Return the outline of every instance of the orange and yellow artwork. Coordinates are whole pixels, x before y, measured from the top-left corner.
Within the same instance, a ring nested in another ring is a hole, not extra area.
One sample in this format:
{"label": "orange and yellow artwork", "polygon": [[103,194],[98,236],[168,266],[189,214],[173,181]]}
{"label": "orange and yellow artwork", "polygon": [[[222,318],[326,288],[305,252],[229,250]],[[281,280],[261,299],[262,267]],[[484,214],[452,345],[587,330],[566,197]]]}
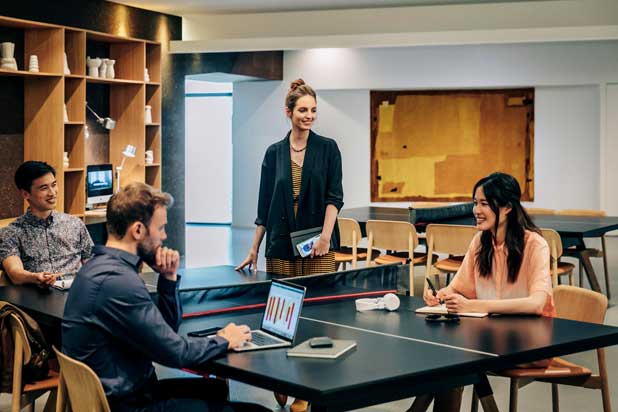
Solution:
{"label": "orange and yellow artwork", "polygon": [[495,171],[506,172],[516,177],[522,187],[524,200],[533,200],[533,116],[534,89],[519,89],[515,90],[445,91],[407,91],[371,92],[372,118],[372,183],[372,201],[446,201],[469,200],[473,186],[477,180]]}

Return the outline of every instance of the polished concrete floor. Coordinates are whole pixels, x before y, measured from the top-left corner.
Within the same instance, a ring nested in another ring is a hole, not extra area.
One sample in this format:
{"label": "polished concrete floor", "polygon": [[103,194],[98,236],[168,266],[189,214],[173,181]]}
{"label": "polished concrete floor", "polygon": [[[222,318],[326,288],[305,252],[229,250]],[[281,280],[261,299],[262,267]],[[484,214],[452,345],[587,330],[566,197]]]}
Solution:
{"label": "polished concrete floor", "polygon": [[[227,264],[237,264],[245,257],[253,238],[253,230],[234,229],[224,226],[189,225],[187,229],[187,242],[186,267],[194,267]],[[561,386],[560,395],[560,406],[562,411],[602,411],[600,391]],[[520,390],[519,410],[526,412],[538,412],[551,410],[551,400],[550,385],[541,383],[534,383]],[[606,324],[618,326],[618,261],[618,237],[607,238],[609,272],[613,294],[606,318]],[[236,382],[231,382],[231,396],[233,400],[255,402],[266,406],[275,411],[281,411],[270,392]],[[618,408],[618,390],[614,389],[618,383],[618,345],[606,349],[611,398],[614,409]],[[491,383],[499,409],[503,411],[508,410],[508,380],[500,378],[490,378]],[[411,400],[407,399],[362,409],[367,412],[403,412],[410,406]],[[596,371],[596,352],[588,352],[568,356],[567,359],[589,367]],[[158,367],[158,372],[161,377],[184,376],[183,372]],[[3,393],[0,397],[0,411],[10,411],[10,398]],[[466,388],[461,410],[465,411],[470,409],[471,388]],[[602,263],[600,259],[594,259],[593,263],[599,277],[600,282],[604,287]],[[263,270],[265,264],[263,256],[259,256],[258,267]],[[43,411],[44,399],[37,403],[36,411]],[[588,247],[599,247],[601,242],[590,241]],[[417,271],[417,283],[422,282],[422,271]],[[290,400],[285,410],[289,409]]]}

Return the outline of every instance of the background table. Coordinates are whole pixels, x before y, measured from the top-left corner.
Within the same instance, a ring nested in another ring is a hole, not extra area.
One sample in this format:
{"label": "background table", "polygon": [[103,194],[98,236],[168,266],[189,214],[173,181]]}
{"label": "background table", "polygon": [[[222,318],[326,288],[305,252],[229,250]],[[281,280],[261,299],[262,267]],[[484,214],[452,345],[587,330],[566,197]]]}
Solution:
{"label": "background table", "polygon": [[[618,229],[618,217],[565,216],[561,215],[537,215],[531,216],[535,224],[540,228],[552,229],[559,233],[563,244],[563,248],[574,246],[580,251],[585,249],[584,238],[595,238],[603,236],[607,232]],[[388,220],[409,222],[409,208],[396,208],[368,206],[357,208],[345,209],[341,211],[340,216],[354,219],[358,221],[364,236],[366,236],[365,227],[367,220]],[[587,253],[578,253],[577,257],[581,260],[592,290],[601,292],[599,282],[589,257]],[[424,232],[426,224],[434,223],[475,226],[475,219],[471,216],[452,218],[429,222],[416,222],[415,226],[418,232]]]}

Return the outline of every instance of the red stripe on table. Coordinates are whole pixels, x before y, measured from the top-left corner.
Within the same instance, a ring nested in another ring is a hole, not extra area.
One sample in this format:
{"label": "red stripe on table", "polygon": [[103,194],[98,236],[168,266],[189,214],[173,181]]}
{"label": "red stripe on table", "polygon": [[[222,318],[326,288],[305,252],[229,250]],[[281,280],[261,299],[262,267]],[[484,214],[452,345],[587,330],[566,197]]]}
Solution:
{"label": "red stripe on table", "polygon": [[[260,303],[258,304],[244,305],[231,307],[227,308],[213,309],[205,311],[187,313],[183,315],[183,319],[227,313],[235,312],[266,307],[266,303]],[[332,300],[339,300],[349,298],[358,298],[362,297],[383,295],[387,293],[396,293],[396,290],[383,290],[381,291],[362,292],[338,295],[332,295],[319,297],[305,298],[303,302],[320,302]]]}

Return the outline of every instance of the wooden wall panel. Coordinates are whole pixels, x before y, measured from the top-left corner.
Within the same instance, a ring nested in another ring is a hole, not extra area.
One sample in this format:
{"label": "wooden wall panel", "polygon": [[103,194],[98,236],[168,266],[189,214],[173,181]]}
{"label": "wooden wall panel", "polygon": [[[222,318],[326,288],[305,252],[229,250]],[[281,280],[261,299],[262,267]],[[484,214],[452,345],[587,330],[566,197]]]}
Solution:
{"label": "wooden wall panel", "polygon": [[39,64],[39,70],[42,72],[56,73],[63,74],[64,29],[58,28],[53,29],[31,29],[25,30],[24,65],[24,70],[28,70],[29,59],[31,55],[37,55]]}
{"label": "wooden wall panel", "polygon": [[372,128],[371,156],[372,160],[371,180],[372,201],[435,200],[468,200],[474,183],[479,179],[495,171],[503,171],[516,177],[522,186],[524,200],[533,200],[532,172],[533,106],[534,89],[512,90],[371,92]]}
{"label": "wooden wall panel", "polygon": [[[32,77],[24,80],[24,98],[26,103],[24,107],[24,160],[38,160],[47,162],[57,170],[58,189],[63,193],[63,171],[64,127],[63,117],[64,89],[64,81],[61,77],[43,78]],[[57,209],[63,211],[63,197],[59,197]]]}
{"label": "wooden wall panel", "polygon": [[110,103],[111,117],[116,120],[116,127],[110,133],[110,159],[114,167],[120,165],[123,157],[122,152],[129,143],[137,148],[135,158],[127,158],[123,167],[121,179],[122,186],[134,181],[145,181],[145,175],[144,155],[145,149],[145,124],[144,119],[145,85],[116,85],[110,86]]}

